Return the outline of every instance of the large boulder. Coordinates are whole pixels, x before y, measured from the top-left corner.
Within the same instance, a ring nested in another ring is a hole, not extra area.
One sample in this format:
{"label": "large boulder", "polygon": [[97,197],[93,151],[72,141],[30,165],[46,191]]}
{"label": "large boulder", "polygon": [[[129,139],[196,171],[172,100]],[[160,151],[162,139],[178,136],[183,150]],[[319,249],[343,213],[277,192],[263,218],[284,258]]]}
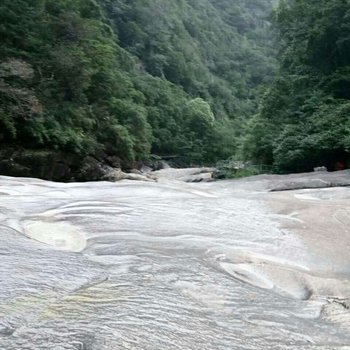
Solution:
{"label": "large boulder", "polygon": [[83,158],[79,167],[76,172],[75,177],[76,181],[98,181],[104,179],[106,175],[113,171],[113,167],[110,166],[101,161],[100,160],[90,156]]}
{"label": "large boulder", "polygon": [[156,171],[151,174],[152,178],[159,180],[174,180],[184,182],[208,182],[213,181],[213,172],[217,169],[213,168],[201,167],[203,168],[194,168],[174,169],[172,168]]}
{"label": "large boulder", "polygon": [[156,180],[151,178],[146,175],[144,175],[135,171],[128,173],[123,172],[121,169],[112,169],[102,177],[102,180],[109,181],[114,181],[112,182],[123,180],[130,180],[154,182]]}
{"label": "large boulder", "polygon": [[152,159],[154,160],[149,160],[142,162],[142,163],[138,168],[142,170],[143,169],[147,171],[145,171],[146,173],[149,169],[152,171],[156,171],[166,169],[172,168],[171,167],[165,160],[157,159]]}

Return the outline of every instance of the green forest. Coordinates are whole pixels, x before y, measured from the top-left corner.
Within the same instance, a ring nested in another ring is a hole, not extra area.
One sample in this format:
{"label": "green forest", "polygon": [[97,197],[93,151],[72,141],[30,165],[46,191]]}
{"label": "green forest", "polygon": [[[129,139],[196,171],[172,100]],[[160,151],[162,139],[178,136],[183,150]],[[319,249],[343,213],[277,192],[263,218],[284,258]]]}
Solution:
{"label": "green forest", "polygon": [[346,0],[292,0],[280,2],[273,14],[273,23],[276,30],[276,40],[278,52],[278,72],[273,83],[265,93],[257,114],[249,122],[248,132],[244,145],[246,157],[258,163],[272,164],[277,171],[290,172],[310,171],[316,166],[326,166],[328,170],[339,170],[350,167],[350,2]]}
{"label": "green forest", "polygon": [[271,0],[25,0],[2,0],[0,6],[0,158],[11,157],[10,150],[48,151],[52,154],[74,155],[80,159],[87,157],[103,158],[114,157],[123,168],[131,168],[155,155],[180,157],[188,165],[214,164],[218,161],[229,158],[270,166],[277,172],[306,171],[321,165],[331,168],[340,163],[345,166],[349,159],[350,139],[350,101],[350,3],[346,0],[293,0],[276,2]]}

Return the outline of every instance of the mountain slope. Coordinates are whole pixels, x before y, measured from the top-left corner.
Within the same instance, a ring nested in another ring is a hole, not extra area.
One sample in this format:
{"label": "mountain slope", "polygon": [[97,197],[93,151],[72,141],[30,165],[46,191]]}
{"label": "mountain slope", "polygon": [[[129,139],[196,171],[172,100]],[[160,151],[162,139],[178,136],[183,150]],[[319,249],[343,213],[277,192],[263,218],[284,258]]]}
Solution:
{"label": "mountain slope", "polygon": [[255,112],[260,89],[270,81],[274,71],[274,63],[268,18],[272,5],[270,0],[233,1],[223,0],[183,0],[175,2],[168,0],[78,0],[74,1],[60,0],[3,0],[0,6],[0,34],[2,38],[0,45],[0,141],[2,149],[8,147],[66,152],[82,156],[118,156],[123,166],[131,166],[134,161],[145,159],[152,153],[180,155],[189,163],[211,162],[234,154],[246,120]]}
{"label": "mountain slope", "polygon": [[285,172],[309,171],[318,166],[325,166],[330,170],[337,170],[350,166],[350,92],[350,7],[348,1],[337,0],[307,1],[290,0],[281,2],[275,14],[276,19],[275,23],[279,33],[280,51],[279,57],[280,69],[276,79],[263,101],[259,115],[252,123],[251,133],[247,141],[248,157],[253,157],[261,162],[273,164],[277,170]]}

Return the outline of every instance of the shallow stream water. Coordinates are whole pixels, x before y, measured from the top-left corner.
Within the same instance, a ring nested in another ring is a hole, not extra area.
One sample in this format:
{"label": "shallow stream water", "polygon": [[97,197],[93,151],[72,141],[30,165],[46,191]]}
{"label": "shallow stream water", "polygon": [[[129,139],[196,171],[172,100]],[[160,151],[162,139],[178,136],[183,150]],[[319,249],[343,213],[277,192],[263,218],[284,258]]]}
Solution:
{"label": "shallow stream water", "polygon": [[124,181],[116,183],[99,183],[61,184],[32,179],[0,178],[0,349],[61,350],[118,350],[124,349],[147,350],[316,349],[350,349],[350,259],[348,254],[350,246],[350,188],[332,188],[270,193],[264,179],[188,184],[165,176],[157,183]]}

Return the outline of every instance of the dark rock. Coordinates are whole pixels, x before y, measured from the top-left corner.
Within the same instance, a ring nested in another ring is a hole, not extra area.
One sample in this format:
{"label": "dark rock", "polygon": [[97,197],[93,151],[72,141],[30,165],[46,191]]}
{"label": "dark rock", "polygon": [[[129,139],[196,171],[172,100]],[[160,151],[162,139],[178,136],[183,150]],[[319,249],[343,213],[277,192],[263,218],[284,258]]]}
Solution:
{"label": "dark rock", "polygon": [[31,171],[30,168],[24,166],[20,164],[19,164],[12,159],[8,160],[1,160],[0,163],[0,174],[1,174],[9,176],[22,177],[27,177],[31,175]]}
{"label": "dark rock", "polygon": [[64,155],[51,151],[15,149],[8,148],[0,151],[0,174],[4,175],[22,177],[33,177],[56,181],[63,180],[61,181],[69,180],[72,176],[72,171],[69,165],[69,157],[65,157]]}
{"label": "dark rock", "polygon": [[107,156],[105,159],[105,160],[108,164],[109,165],[114,168],[121,168],[121,161],[119,157],[115,156]]}
{"label": "dark rock", "polygon": [[217,180],[223,179],[227,178],[226,177],[225,173],[221,170],[216,169],[213,173],[213,179],[219,179]]}
{"label": "dark rock", "polygon": [[85,158],[82,162],[81,166],[78,171],[76,175],[76,180],[81,181],[97,181],[105,178],[106,175],[112,171],[114,171],[112,167],[103,163],[97,159],[89,156]]}
{"label": "dark rock", "polygon": [[141,170],[143,167],[150,168],[152,172],[153,171],[157,171],[159,170],[168,169],[172,167],[166,161],[159,159],[155,159],[151,160],[148,160],[141,163],[139,167],[134,167]]}
{"label": "dark rock", "polygon": [[157,160],[152,163],[152,169],[155,171],[166,169],[169,169],[170,167],[168,163],[162,160]]}
{"label": "dark rock", "polygon": [[110,164],[118,164],[118,159],[113,157],[107,161],[101,160],[102,154],[97,157],[93,157],[89,156],[85,157],[69,153],[57,152],[50,150],[32,150],[17,148],[3,148],[0,152],[0,175],[14,176],[19,177],[31,177],[55,181],[97,181],[102,179],[105,175],[114,169]]}

